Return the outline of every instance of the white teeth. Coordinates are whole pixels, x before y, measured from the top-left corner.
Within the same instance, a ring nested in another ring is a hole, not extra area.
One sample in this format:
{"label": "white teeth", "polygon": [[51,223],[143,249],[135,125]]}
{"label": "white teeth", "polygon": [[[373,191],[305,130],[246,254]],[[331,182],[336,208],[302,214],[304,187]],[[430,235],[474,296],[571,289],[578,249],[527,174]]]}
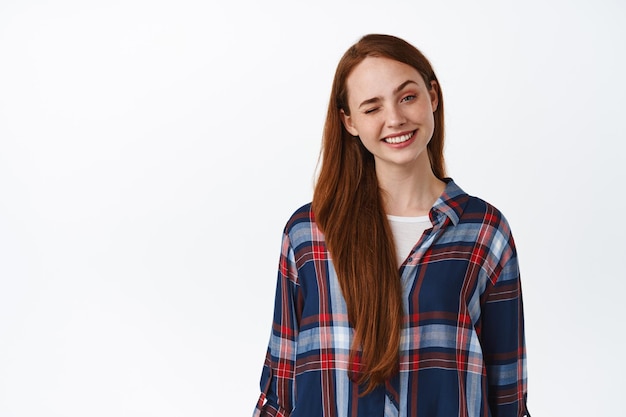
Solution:
{"label": "white teeth", "polygon": [[400,136],[388,138],[385,138],[384,141],[391,144],[396,144],[404,142],[408,140],[412,137],[413,133],[413,132]]}

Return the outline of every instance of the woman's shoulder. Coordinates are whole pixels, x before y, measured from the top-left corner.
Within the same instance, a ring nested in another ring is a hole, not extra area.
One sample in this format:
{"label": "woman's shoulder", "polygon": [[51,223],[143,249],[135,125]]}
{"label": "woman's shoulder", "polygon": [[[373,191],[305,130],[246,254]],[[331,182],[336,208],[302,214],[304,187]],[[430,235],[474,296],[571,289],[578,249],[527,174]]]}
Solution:
{"label": "woman's shoulder", "polygon": [[507,219],[501,211],[492,204],[481,198],[474,196],[468,196],[467,204],[459,222],[460,228],[470,235],[474,236],[475,241],[480,243],[484,250],[488,250],[490,255],[487,257],[493,271],[497,269],[496,264],[504,265],[511,259],[516,258],[516,247],[511,228]]}
{"label": "woman's shoulder", "polygon": [[506,220],[501,211],[492,204],[481,198],[466,192],[451,179],[453,178],[448,178],[445,190],[440,199],[435,205],[435,208],[446,213],[452,218],[455,223],[458,221],[464,222],[495,221]]}
{"label": "woman's shoulder", "polygon": [[503,212],[490,202],[480,197],[468,193],[464,191],[451,180],[446,189],[446,197],[441,209],[446,210],[450,217],[456,218],[455,224],[465,225],[461,228],[467,227],[474,228],[478,227],[491,233],[497,230],[508,237],[511,233],[508,221]]}
{"label": "woman's shoulder", "polygon": [[310,223],[314,222],[314,217],[312,211],[312,203],[310,202],[305,204],[304,204],[292,212],[286,224],[286,229],[290,229],[295,226],[302,223]]}
{"label": "woman's shoulder", "polygon": [[312,210],[312,205],[310,202],[301,206],[294,211],[288,219],[283,232],[288,236],[294,246],[297,246],[303,243],[308,242],[322,241],[323,237],[315,221],[315,217]]}
{"label": "woman's shoulder", "polygon": [[502,211],[493,204],[479,197],[471,195],[468,195],[468,200],[465,209],[463,217],[471,219],[495,226],[502,226],[508,228],[508,222]]}
{"label": "woman's shoulder", "polygon": [[480,197],[468,194],[467,198],[467,202],[466,211],[472,213],[482,213],[500,217],[504,218],[503,213],[493,204]]}

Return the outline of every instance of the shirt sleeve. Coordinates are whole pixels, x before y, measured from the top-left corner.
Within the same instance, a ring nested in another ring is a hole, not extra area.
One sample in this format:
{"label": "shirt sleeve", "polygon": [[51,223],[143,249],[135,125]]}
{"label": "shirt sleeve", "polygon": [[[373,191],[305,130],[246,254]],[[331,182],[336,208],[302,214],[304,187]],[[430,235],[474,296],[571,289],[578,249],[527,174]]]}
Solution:
{"label": "shirt sleeve", "polygon": [[268,348],[260,381],[261,393],[254,412],[253,417],[285,417],[289,416],[293,408],[295,388],[296,342],[299,330],[299,316],[296,312],[296,302],[299,290],[297,268],[295,262],[295,255],[287,233],[285,233],[283,239],[279,265],[272,329]]}
{"label": "shirt sleeve", "polygon": [[513,247],[495,282],[491,282],[483,296],[482,334],[481,341],[487,369],[489,406],[493,417],[515,417],[530,416],[526,407],[527,390],[526,357],[523,310],[520,276],[517,258]]}

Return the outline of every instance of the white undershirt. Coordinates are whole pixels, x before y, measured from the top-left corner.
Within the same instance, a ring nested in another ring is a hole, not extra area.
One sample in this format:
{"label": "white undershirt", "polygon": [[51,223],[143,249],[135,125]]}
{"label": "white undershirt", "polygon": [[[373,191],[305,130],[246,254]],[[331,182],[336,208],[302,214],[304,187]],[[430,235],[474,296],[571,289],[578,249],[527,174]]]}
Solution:
{"label": "white undershirt", "polygon": [[425,230],[431,228],[432,226],[428,215],[413,217],[406,217],[387,215],[393,235],[396,248],[398,267],[402,264],[411,252],[413,248],[422,235]]}

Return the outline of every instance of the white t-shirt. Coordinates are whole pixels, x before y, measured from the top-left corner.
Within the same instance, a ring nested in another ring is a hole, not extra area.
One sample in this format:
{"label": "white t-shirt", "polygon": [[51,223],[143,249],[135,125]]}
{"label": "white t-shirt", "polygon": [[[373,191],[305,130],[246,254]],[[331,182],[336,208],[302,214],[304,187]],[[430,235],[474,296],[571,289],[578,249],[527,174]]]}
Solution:
{"label": "white t-shirt", "polygon": [[411,252],[413,248],[420,238],[425,230],[431,228],[432,226],[428,215],[413,217],[406,217],[387,215],[393,235],[396,248],[398,267],[402,264]]}

